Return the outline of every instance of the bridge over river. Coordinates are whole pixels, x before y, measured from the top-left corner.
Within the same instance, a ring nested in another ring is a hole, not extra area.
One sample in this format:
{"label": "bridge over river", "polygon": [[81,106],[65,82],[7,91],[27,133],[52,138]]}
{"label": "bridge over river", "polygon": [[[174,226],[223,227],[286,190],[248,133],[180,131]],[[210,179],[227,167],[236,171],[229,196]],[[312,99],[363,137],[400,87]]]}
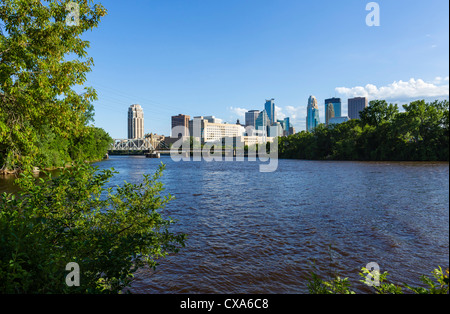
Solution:
{"label": "bridge over river", "polygon": [[[108,154],[141,154],[151,158],[158,158],[162,154],[170,154],[171,152],[169,145],[163,141],[153,141],[149,138],[144,138],[140,139],[114,139],[114,141],[111,145],[108,151]],[[221,149],[223,157],[224,156],[234,157],[239,156],[245,156],[244,151],[238,151],[234,148]],[[192,149],[188,152],[183,152],[184,154],[192,156],[194,155],[199,156],[209,154],[202,149]]]}
{"label": "bridge over river", "polygon": [[149,138],[143,138],[139,139],[115,139],[108,150],[108,154],[143,154],[149,157],[157,157],[161,154],[170,154],[170,148],[165,142],[161,141],[157,142]]}

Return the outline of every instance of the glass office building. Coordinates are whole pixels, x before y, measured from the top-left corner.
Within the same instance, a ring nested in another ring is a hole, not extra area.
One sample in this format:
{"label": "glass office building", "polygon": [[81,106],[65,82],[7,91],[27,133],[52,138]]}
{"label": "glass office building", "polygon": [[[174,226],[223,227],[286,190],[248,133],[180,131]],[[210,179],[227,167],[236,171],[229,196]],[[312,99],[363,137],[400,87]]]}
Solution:
{"label": "glass office building", "polygon": [[328,125],[331,118],[337,117],[341,117],[341,109],[342,105],[341,100],[340,98],[331,98],[325,100],[325,113],[326,125]]}
{"label": "glass office building", "polygon": [[306,131],[310,132],[316,127],[320,124],[319,111],[317,100],[315,96],[310,96],[308,102],[307,110],[306,127]]}
{"label": "glass office building", "polygon": [[267,115],[268,116],[270,121],[270,125],[275,124],[273,123],[277,122],[275,108],[274,99],[269,99],[271,100],[266,100],[265,106],[265,110]]}
{"label": "glass office building", "polygon": [[256,120],[255,124],[255,128],[258,130],[260,130],[264,131],[264,133],[267,137],[267,130],[270,125],[271,125],[269,117],[265,110],[261,112]]}
{"label": "glass office building", "polygon": [[260,111],[258,110],[251,110],[245,113],[245,125],[246,127],[251,126],[255,127],[256,125],[256,120],[258,117],[260,113]]}

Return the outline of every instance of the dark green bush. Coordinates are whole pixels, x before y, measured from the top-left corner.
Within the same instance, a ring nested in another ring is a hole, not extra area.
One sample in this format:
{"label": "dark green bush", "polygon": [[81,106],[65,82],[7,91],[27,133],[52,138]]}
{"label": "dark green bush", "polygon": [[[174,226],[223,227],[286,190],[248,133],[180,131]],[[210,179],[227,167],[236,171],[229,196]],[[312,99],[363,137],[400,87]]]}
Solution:
{"label": "dark green bush", "polygon": [[[79,164],[72,168],[62,170],[60,175],[54,178],[36,180],[32,175],[23,174],[17,182],[22,192],[18,196],[4,193],[0,199],[0,293],[117,293],[124,290],[130,283],[136,270],[146,265],[156,267],[158,259],[172,252],[176,252],[184,245],[185,235],[173,233],[169,230],[174,221],[163,216],[162,211],[166,203],[173,199],[170,195],[162,197],[163,185],[158,180],[165,166],[163,164],[153,176],[145,175],[141,184],[124,183],[121,187],[105,188],[105,185],[113,175],[113,170],[100,171],[86,164]],[[68,273],[65,266],[73,261],[80,266],[80,286],[68,287],[65,280]]]}

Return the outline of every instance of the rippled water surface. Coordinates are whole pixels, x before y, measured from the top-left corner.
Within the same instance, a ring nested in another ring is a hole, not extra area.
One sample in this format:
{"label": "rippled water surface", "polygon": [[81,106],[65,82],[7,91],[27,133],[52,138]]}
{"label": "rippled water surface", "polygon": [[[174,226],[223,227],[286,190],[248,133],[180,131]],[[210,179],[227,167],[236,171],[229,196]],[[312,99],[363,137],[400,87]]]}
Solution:
{"label": "rippled water surface", "polygon": [[[312,270],[326,279],[330,274],[337,273],[352,280],[354,289],[360,292],[368,291],[360,281],[359,270],[370,262],[378,263],[382,271],[389,271],[392,282],[419,285],[421,274],[429,275],[436,266],[449,267],[449,163],[395,163],[325,162],[290,160],[279,160],[278,171],[271,173],[259,173],[259,162],[174,162],[168,157],[149,159],[138,156],[113,156],[108,160],[95,164],[101,169],[114,167],[118,172],[111,184],[120,184],[124,181],[140,182],[144,173],[154,173],[161,161],[167,165],[162,180],[167,192],[177,197],[166,207],[165,214],[179,221],[172,230],[188,234],[187,246],[177,254],[161,260],[156,272],[144,269],[139,272],[132,288],[134,293],[308,293],[308,279]],[[3,190],[11,183],[0,179]]]}
{"label": "rippled water surface", "polygon": [[119,184],[124,180],[138,183],[144,173],[153,173],[161,161],[167,165],[162,180],[165,184],[167,192],[177,197],[167,205],[166,213],[179,221],[174,230],[188,234],[187,246],[177,254],[162,260],[156,271],[140,270],[132,290],[141,293],[308,293],[307,281],[313,269],[324,278],[336,272],[352,280],[356,290],[364,291],[358,272],[370,262],[378,263],[382,271],[389,271],[392,282],[420,284],[419,275],[429,273],[439,265],[446,268],[449,264],[449,163],[380,163],[279,160],[278,171],[271,173],[259,173],[259,162],[174,162],[169,157],[153,158],[114,156],[109,160],[96,164],[101,168],[113,167],[121,173],[114,178],[114,184]]}

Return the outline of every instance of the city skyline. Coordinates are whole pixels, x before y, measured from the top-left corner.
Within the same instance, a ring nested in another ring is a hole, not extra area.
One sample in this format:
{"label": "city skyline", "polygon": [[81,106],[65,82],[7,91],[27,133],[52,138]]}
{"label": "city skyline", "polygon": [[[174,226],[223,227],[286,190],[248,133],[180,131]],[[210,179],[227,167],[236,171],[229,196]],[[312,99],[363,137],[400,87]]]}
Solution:
{"label": "city skyline", "polygon": [[[186,2],[174,0],[166,2],[142,1],[130,3],[111,1],[105,4],[108,14],[97,28],[82,38],[91,42],[89,53],[96,64],[87,76],[87,85],[97,89],[98,101],[93,102],[95,109],[95,125],[104,128],[113,137],[124,137],[127,125],[121,122],[125,109],[132,103],[140,104],[146,113],[145,133],[151,132],[170,135],[170,117],[181,112],[192,117],[204,114],[216,115],[229,123],[245,120],[245,112],[255,108],[261,108],[261,100],[276,98],[278,120],[287,117],[298,132],[306,129],[306,100],[311,93],[317,97],[321,121],[325,121],[325,99],[336,97],[342,99],[342,117],[347,115],[347,98],[367,96],[368,100],[381,99],[400,104],[419,99],[432,100],[449,98],[448,43],[448,2],[436,0],[426,2],[394,1],[379,1],[381,26],[370,27],[366,25],[366,1],[349,0],[344,3],[329,1],[308,2],[291,0],[280,1],[262,0],[209,2],[197,0]],[[315,23],[319,20],[338,19],[337,23]],[[275,23],[267,23],[266,16],[271,16]]]}

